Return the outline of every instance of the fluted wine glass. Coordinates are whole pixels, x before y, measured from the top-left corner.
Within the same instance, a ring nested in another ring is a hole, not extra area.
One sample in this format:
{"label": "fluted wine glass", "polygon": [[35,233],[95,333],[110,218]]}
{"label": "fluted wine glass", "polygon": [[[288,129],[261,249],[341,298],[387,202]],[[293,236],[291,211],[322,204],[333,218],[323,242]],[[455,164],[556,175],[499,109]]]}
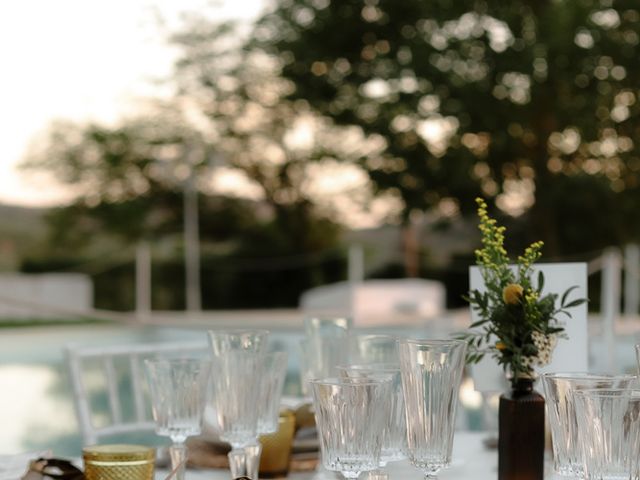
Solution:
{"label": "fluted wine glass", "polygon": [[[231,444],[232,450],[229,455],[231,468],[244,466],[242,459],[245,447],[257,444],[259,410],[256,403],[261,393],[261,380],[269,332],[264,330],[221,329],[208,331],[212,360],[211,401],[215,416],[215,426],[220,432],[220,438]],[[231,471],[234,477],[242,475],[245,471]],[[259,451],[257,457],[259,462]]]}
{"label": "fluted wine glass", "polygon": [[436,478],[439,471],[449,466],[451,460],[451,456],[459,389],[465,364],[466,342],[459,340],[420,340],[406,339],[399,341],[399,348],[407,425],[407,456],[412,464],[423,471],[426,479]]}
{"label": "fluted wine glass", "polygon": [[390,392],[390,379],[369,379],[329,378],[310,381],[323,465],[326,469],[340,472],[344,478],[358,478],[361,472],[376,470],[379,465],[379,459],[384,437],[384,420],[388,415]]}
{"label": "fluted wine glass", "polygon": [[[286,375],[287,363],[287,352],[269,352],[263,356],[262,371],[260,378],[260,394],[255,405],[258,410],[258,435],[262,435],[274,433],[278,430],[282,392]],[[244,470],[249,478],[258,479],[260,461],[262,446],[260,442],[256,442],[244,447]],[[232,476],[234,476],[240,469],[232,469]],[[234,457],[236,463],[241,462],[241,457]]]}
{"label": "fluted wine glass", "polygon": [[185,442],[188,437],[201,433],[211,363],[208,359],[196,359],[176,358],[174,359],[145,359],[145,365],[149,383],[152,405],[152,412],[156,427],[157,434],[170,437],[172,443],[170,450],[172,468],[176,473],[176,480],[183,480],[184,476],[187,452]]}

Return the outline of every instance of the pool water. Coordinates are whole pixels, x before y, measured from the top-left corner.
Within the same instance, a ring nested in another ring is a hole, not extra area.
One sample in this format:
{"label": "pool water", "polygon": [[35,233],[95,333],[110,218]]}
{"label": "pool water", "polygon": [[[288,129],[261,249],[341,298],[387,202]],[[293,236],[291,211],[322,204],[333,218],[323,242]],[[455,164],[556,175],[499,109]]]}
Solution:
{"label": "pool water", "polygon": [[[5,330],[0,333],[0,424],[2,428],[0,436],[0,453],[8,454],[52,449],[54,454],[64,456],[77,455],[81,447],[81,440],[73,404],[73,396],[64,355],[65,345],[74,344],[85,346],[94,345],[116,345],[138,343],[154,343],[204,340],[205,330],[156,327],[133,327],[94,325],[70,326],[64,326]],[[279,332],[272,336],[271,344],[276,348],[287,350],[290,354],[285,393],[293,396],[300,392],[295,343],[301,334],[294,332]],[[106,394],[92,399],[99,413],[101,408],[107,416]],[[133,411],[133,405],[123,404],[124,414]],[[136,436],[130,436],[118,440],[136,441]],[[143,443],[149,443],[149,434],[142,437]],[[128,398],[123,391],[122,398]]]}
{"label": "pool water", "polygon": [[[207,328],[143,327],[92,324],[21,328],[0,330],[0,455],[51,449],[53,454],[61,456],[78,456],[82,444],[73,404],[73,397],[64,356],[64,349],[67,344],[92,345],[113,345],[137,343],[155,343],[185,341],[204,341]],[[298,341],[302,338],[302,329],[281,329],[272,331],[270,343],[275,348],[290,353],[285,394],[296,395],[300,393]],[[478,431],[486,422],[486,410],[482,408],[482,396],[473,389],[473,382],[466,377],[460,392],[461,407],[458,417],[458,427]],[[621,371],[636,371],[633,346],[637,337],[619,335],[616,344],[617,363]],[[391,330],[379,328],[374,332],[410,336],[428,336],[428,329],[424,327],[396,327]],[[590,344],[592,370],[599,370],[596,360],[602,350],[599,339],[591,337]],[[147,444],[165,442],[154,435],[137,438],[131,437],[125,440]],[[106,397],[96,399],[106,412]],[[495,407],[491,413],[495,416]]]}

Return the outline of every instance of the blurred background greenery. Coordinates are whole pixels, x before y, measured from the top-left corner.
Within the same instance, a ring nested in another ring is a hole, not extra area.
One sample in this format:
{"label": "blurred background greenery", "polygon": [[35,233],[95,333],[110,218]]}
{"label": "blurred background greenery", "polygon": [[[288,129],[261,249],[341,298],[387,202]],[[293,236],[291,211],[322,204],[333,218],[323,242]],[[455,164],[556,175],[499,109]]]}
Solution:
{"label": "blurred background greenery", "polygon": [[364,245],[368,277],[429,277],[445,282],[450,307],[460,306],[476,242],[473,198],[486,197],[496,217],[509,228],[509,248],[517,254],[529,241],[544,240],[545,260],[591,260],[605,248],[640,241],[640,182],[640,134],[638,92],[640,81],[640,13],[632,0],[455,0],[279,0],[270,3],[254,23],[216,21],[215,8],[188,13],[162,33],[178,53],[173,73],[165,82],[171,96],[146,100],[137,113],[110,123],[57,121],[34,142],[22,165],[26,172],[48,172],[75,194],[72,203],[49,209],[2,208],[2,269],[29,272],[74,271],[92,275],[96,308],[127,310],[134,308],[134,246],[144,240],[152,247],[153,309],[185,309],[183,216],[185,196],[196,195],[199,223],[202,307],[206,309],[287,307],[297,305],[300,293],[314,286],[342,280],[346,277],[348,244]]}

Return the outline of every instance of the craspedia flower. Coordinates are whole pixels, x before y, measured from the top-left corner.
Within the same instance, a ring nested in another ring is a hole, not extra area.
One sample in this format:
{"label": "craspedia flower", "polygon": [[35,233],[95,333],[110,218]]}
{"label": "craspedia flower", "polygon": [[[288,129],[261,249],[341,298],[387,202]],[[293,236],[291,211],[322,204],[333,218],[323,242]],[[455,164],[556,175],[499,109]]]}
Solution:
{"label": "craspedia flower", "polygon": [[502,296],[505,303],[509,305],[514,305],[520,302],[523,294],[524,290],[522,286],[518,284],[508,284],[503,290]]}

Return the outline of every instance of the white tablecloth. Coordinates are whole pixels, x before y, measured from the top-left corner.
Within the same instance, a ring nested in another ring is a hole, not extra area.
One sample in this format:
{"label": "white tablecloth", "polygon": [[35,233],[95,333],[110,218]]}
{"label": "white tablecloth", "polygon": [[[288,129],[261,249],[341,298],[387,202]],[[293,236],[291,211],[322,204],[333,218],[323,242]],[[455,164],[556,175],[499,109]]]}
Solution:
{"label": "white tablecloth", "polygon": [[[439,473],[439,480],[495,480],[497,476],[497,451],[485,448],[481,441],[488,435],[486,433],[466,432],[456,432],[454,439],[454,444],[451,467]],[[422,475],[420,471],[412,466],[407,462],[397,462],[388,465],[387,470],[391,479],[404,480],[421,479]],[[188,470],[185,480],[229,480],[230,476],[228,470]],[[291,473],[288,478],[292,480],[336,480],[335,472],[328,472],[320,469],[316,472],[304,473]],[[157,471],[155,480],[162,480],[167,476],[167,471]],[[361,477],[366,478],[363,474]]]}

